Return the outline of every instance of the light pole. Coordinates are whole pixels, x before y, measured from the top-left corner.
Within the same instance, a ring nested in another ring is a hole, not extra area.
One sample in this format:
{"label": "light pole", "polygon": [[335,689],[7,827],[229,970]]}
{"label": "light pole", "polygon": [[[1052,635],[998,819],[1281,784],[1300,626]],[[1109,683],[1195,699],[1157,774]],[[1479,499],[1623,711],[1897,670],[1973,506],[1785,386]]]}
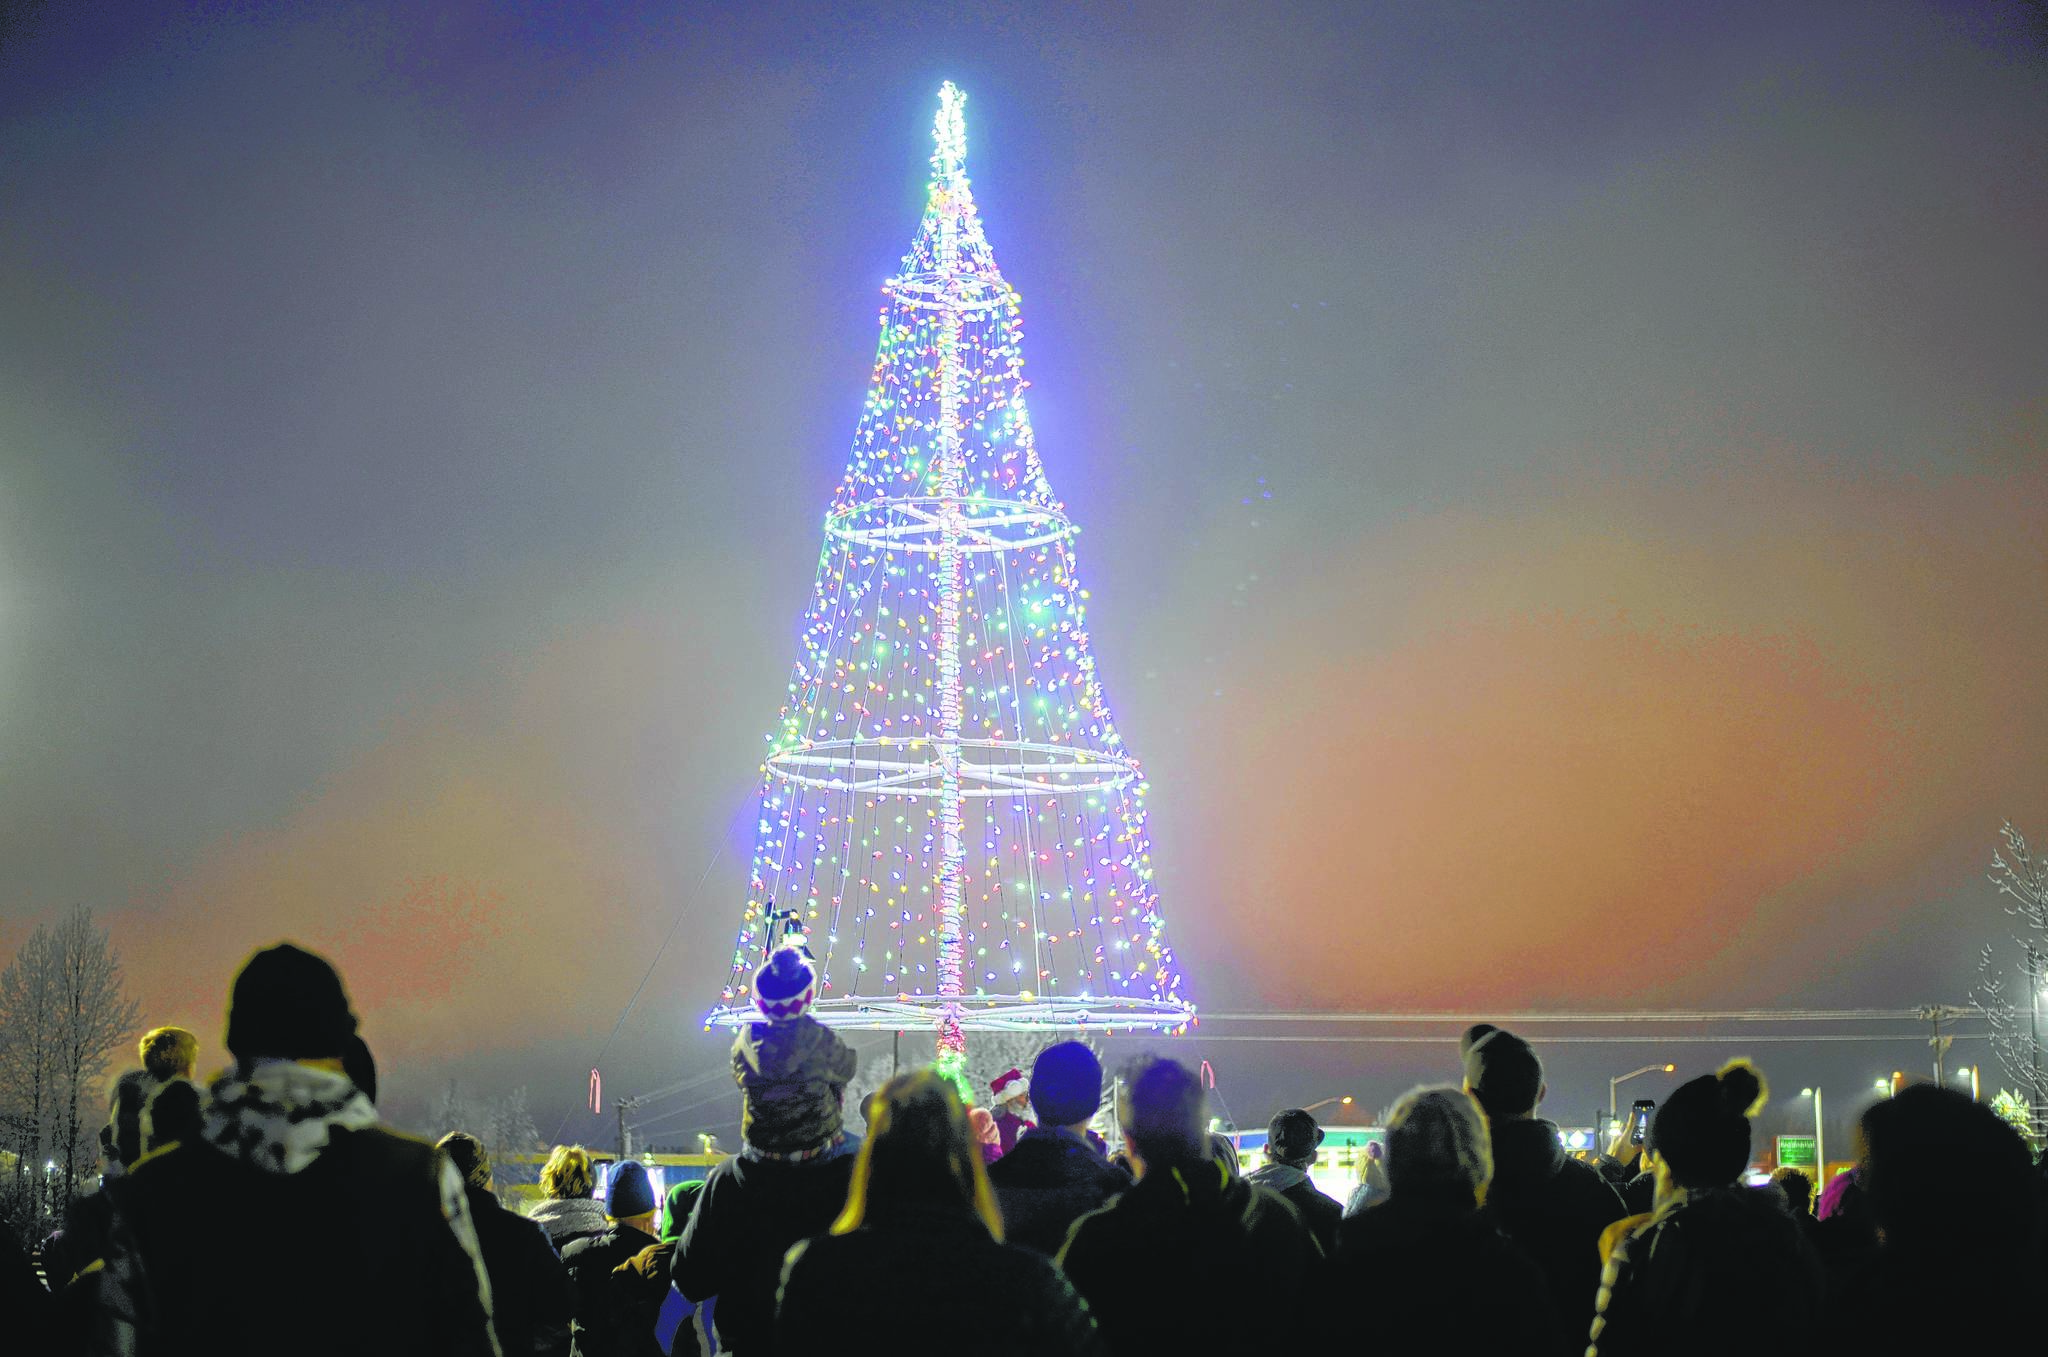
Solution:
{"label": "light pole", "polygon": [[1618,1087],[1622,1083],[1646,1074],[1657,1072],[1671,1073],[1675,1071],[1675,1064],[1665,1063],[1650,1065],[1610,1079],[1610,1096],[1608,1112],[1609,1135],[1613,1135],[1617,1117],[1617,1101]]}
{"label": "light pole", "polygon": [[1312,1113],[1319,1108],[1333,1104],[1340,1104],[1348,1108],[1353,1104],[1354,1098],[1351,1094],[1326,1098],[1310,1104],[1301,1110]]}
{"label": "light pole", "polygon": [[1802,1088],[1802,1096],[1811,1096],[1814,1104],[1814,1121],[1816,1152],[1816,1166],[1815,1189],[1816,1196],[1825,1183],[1824,1126],[1823,1119],[1823,1095],[1820,1087]]}

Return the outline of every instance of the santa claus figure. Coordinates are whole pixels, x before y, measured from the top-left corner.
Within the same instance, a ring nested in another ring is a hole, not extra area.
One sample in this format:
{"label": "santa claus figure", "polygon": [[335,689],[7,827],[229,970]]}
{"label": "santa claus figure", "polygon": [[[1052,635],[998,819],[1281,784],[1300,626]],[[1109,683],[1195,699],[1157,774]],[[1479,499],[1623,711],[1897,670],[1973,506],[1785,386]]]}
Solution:
{"label": "santa claus figure", "polygon": [[1028,1114],[1029,1081],[1020,1069],[1010,1068],[991,1081],[991,1088],[1000,1148],[1006,1154],[1025,1130],[1034,1128],[1036,1124]]}

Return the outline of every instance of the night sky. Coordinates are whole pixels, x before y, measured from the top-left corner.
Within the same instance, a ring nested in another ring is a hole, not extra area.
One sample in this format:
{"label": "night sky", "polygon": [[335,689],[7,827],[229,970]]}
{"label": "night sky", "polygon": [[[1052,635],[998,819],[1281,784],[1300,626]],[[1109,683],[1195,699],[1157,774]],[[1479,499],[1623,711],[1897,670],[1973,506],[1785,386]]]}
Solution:
{"label": "night sky", "polygon": [[[1075,520],[1099,669],[1127,740],[1147,765],[1159,893],[1196,1000],[1211,1010],[1898,1006],[1962,997],[2001,917],[1983,873],[2003,818],[2048,833],[2048,28],[2038,5],[1859,4],[1330,5],[8,5],[0,87],[0,951],[77,902],[109,922],[146,1015],[215,1036],[232,968],[252,946],[291,935],[340,962],[400,1107],[453,1076],[566,1107],[680,910],[680,927],[604,1065],[618,1093],[715,1065],[722,1042],[695,1029],[723,978],[744,892],[755,784],[873,353],[879,292],[917,224],[938,83],[968,91],[969,170],[998,260],[1022,296],[1037,445]],[[1361,1083],[1381,1101],[1448,1054],[1205,1049],[1246,1115]],[[1866,1057],[1759,1052],[1785,1085],[1918,1059],[1911,1044]],[[1586,1104],[1627,1053],[1587,1057],[1566,1092]]]}

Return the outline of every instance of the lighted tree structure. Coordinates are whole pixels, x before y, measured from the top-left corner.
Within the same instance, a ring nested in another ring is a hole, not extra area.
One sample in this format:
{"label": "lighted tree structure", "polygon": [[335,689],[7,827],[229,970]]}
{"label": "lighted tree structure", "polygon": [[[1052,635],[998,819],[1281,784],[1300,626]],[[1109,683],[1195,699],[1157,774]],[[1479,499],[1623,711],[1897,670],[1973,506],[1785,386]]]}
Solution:
{"label": "lighted tree structure", "polygon": [[878,353],[847,470],[827,516],[816,587],[782,717],[763,766],[757,846],[730,980],[709,1022],[732,1024],[750,1016],[747,985],[765,953],[792,933],[805,935],[820,973],[819,1020],[844,1028],[936,1030],[940,1064],[960,1070],[966,1030],[1178,1029],[1193,1017],[1155,898],[1139,767],[1119,736],[1094,668],[1070,521],[1044,475],[1025,408],[1019,297],[998,272],[964,175],[963,95],[949,83],[941,90],[927,207],[900,273],[887,284]]}

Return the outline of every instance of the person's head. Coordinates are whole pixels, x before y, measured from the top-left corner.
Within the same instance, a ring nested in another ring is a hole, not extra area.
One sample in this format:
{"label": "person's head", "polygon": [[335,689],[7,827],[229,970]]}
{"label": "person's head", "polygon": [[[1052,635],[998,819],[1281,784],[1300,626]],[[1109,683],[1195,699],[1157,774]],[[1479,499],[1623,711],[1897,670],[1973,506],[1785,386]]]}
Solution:
{"label": "person's head", "polygon": [[111,1095],[109,1125],[113,1134],[113,1147],[119,1162],[124,1168],[132,1165],[144,1152],[143,1115],[150,1096],[161,1084],[146,1069],[136,1069],[125,1072],[117,1081]]}
{"label": "person's head", "polygon": [[544,1197],[552,1199],[589,1198],[595,1189],[595,1174],[589,1152],[581,1145],[558,1145],[551,1152],[541,1171],[541,1186]]}
{"label": "person's head", "polygon": [[1045,1048],[1035,1059],[1030,1076],[1030,1104],[1044,1126],[1084,1130],[1100,1108],[1103,1077],[1102,1064],[1094,1051],[1080,1041],[1066,1040]]}
{"label": "person's head", "polygon": [[1013,1067],[996,1076],[991,1082],[992,1103],[997,1110],[1021,1115],[1028,1105],[1030,1081],[1021,1070]]}
{"label": "person's head", "polygon": [[303,1062],[331,1062],[336,1069],[358,1024],[339,975],[327,960],[287,942],[255,953],[240,970],[232,986],[225,1044],[245,1072],[258,1060],[272,1058]]}
{"label": "person's head", "polygon": [[176,1078],[191,1078],[195,1067],[199,1046],[198,1038],[191,1031],[175,1026],[162,1026],[149,1031],[139,1042],[138,1052],[144,1068],[160,1084]]}
{"label": "person's head", "polygon": [[1237,1144],[1232,1137],[1218,1130],[1208,1132],[1209,1158],[1220,1167],[1227,1176],[1234,1179],[1242,1176],[1242,1166]]}
{"label": "person's head", "polygon": [[879,1090],[868,1094],[861,1099],[859,1107],[865,1131],[870,1136],[873,1132],[874,1124],[881,1107],[881,1099]]}
{"label": "person's head", "polygon": [[607,1191],[606,1214],[614,1221],[630,1226],[650,1235],[654,1233],[658,1202],[646,1167],[638,1161],[629,1159],[617,1162],[611,1173]]}
{"label": "person's head", "polygon": [[1873,1104],[1860,1118],[1865,1151],[1862,1180],[1870,1212],[1887,1245],[1990,1254],[2026,1249],[2035,1212],[2030,1154],[2020,1136],[1990,1109],[1960,1093],[1930,1084],[1917,1084]]}
{"label": "person's head", "polygon": [[1324,1138],[1324,1132],[1309,1112],[1301,1109],[1286,1109],[1275,1115],[1269,1123],[1266,1156],[1275,1163],[1303,1170],[1316,1161],[1317,1151]]}
{"label": "person's head", "polygon": [[1414,1088],[1402,1096],[1388,1113],[1384,1157],[1389,1190],[1395,1198],[1443,1201],[1461,1207],[1482,1204],[1494,1170],[1487,1120],[1476,1099],[1463,1089],[1445,1085]]}
{"label": "person's head", "polygon": [[817,975],[808,949],[799,943],[787,940],[776,949],[756,972],[753,991],[755,1005],[763,1020],[772,1023],[793,1022],[807,1013],[816,996]]}
{"label": "person's head", "polygon": [[678,1239],[689,1221],[698,1197],[704,1185],[704,1179],[685,1179],[672,1185],[668,1190],[665,1198],[659,1232],[661,1239]]}
{"label": "person's head", "polygon": [[487,1150],[480,1140],[467,1132],[453,1131],[443,1136],[437,1143],[437,1148],[443,1152],[467,1185],[485,1191],[493,1190],[492,1164]]}
{"label": "person's head", "polygon": [[1205,1095],[1198,1076],[1173,1060],[1160,1057],[1145,1057],[1132,1067],[1119,1086],[1118,1115],[1128,1150],[1140,1171],[1197,1163],[1212,1156],[1212,1150],[1205,1124]]}
{"label": "person's head", "polygon": [[895,1076],[879,1089],[880,1106],[869,1137],[859,1152],[844,1210],[830,1229],[836,1235],[858,1230],[871,1219],[914,1207],[948,1209],[980,1220],[994,1240],[1002,1240],[1002,1220],[978,1144],[973,1139],[968,1114],[950,1080],[928,1070]]}
{"label": "person's head", "polygon": [[1813,1186],[1812,1180],[1803,1170],[1796,1167],[1785,1166],[1777,1169],[1771,1174],[1771,1182],[1784,1194],[1788,1209],[1795,1217],[1810,1215]]}
{"label": "person's head", "polygon": [[1714,1073],[1685,1082],[1657,1109],[1648,1131],[1647,1148],[1654,1153],[1660,1193],[1666,1184],[1682,1189],[1708,1189],[1733,1185],[1749,1165],[1752,1147],[1751,1118],[1764,1107],[1769,1092],[1761,1072],[1746,1059],[1736,1059]]}
{"label": "person's head", "polygon": [[1460,1038],[1463,1085],[1493,1122],[1531,1118],[1547,1091],[1542,1063],[1529,1043],[1512,1033],[1483,1022],[1467,1029]]}

